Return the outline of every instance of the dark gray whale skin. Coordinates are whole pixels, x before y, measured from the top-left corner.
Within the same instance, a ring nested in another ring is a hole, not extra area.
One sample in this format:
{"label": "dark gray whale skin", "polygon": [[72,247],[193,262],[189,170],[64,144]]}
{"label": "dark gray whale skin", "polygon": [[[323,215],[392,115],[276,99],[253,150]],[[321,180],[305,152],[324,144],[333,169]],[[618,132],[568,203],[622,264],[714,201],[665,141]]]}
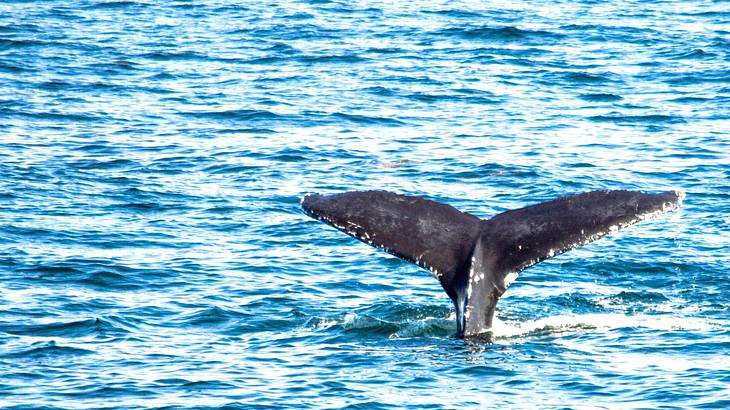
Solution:
{"label": "dark gray whale skin", "polygon": [[485,220],[447,205],[416,196],[408,196],[385,191],[358,191],[327,195],[312,194],[304,197],[301,204],[306,213],[360,240],[431,271],[438,279],[455,306],[457,319],[457,336],[471,338],[486,334],[491,328],[497,302],[518,273],[532,265],[600,238],[609,233],[655,215],[673,210],[681,204],[685,194],[675,191],[653,193],[619,190],[605,190],[577,194],[502,213]]}

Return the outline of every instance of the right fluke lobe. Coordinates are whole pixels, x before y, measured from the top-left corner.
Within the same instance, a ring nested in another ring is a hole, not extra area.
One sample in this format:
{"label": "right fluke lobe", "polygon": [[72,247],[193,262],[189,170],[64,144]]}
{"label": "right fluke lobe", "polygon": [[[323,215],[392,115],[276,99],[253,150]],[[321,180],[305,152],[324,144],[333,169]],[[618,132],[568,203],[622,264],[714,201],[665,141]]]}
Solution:
{"label": "right fluke lobe", "polygon": [[498,253],[497,269],[516,273],[534,264],[546,259],[596,240],[610,233],[646,219],[669,211],[679,206],[684,196],[682,192],[672,191],[658,193],[618,190],[613,191],[606,190],[588,192],[562,198],[505,212],[485,221],[485,235],[489,237],[490,246]]}

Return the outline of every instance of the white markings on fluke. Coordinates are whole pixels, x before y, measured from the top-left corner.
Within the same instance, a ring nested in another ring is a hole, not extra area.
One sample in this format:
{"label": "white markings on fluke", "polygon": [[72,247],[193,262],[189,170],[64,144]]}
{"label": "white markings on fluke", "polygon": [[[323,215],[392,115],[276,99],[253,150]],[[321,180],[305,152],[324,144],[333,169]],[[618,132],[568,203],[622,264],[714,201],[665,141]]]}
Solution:
{"label": "white markings on fluke", "polygon": [[467,291],[467,298],[471,298],[473,288],[474,280],[474,265],[472,264],[468,273],[468,278],[469,278],[468,282]]}
{"label": "white markings on fluke", "polygon": [[432,275],[434,277],[439,280],[441,280],[443,273],[439,272],[435,267],[423,264],[421,266],[427,269]]}
{"label": "white markings on fluke", "polygon": [[514,281],[517,277],[518,276],[518,272],[510,272],[508,273],[507,273],[504,279],[504,289],[506,290]]}

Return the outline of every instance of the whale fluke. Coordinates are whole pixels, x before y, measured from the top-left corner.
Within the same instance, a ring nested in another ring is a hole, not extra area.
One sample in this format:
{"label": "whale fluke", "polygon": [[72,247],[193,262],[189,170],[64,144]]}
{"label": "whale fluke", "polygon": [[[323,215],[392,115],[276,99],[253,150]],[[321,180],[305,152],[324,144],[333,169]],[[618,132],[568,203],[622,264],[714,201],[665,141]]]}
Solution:
{"label": "whale fluke", "polygon": [[668,212],[681,204],[685,194],[674,191],[655,193],[619,190],[613,191],[603,190],[578,194],[502,213],[486,221],[450,206],[415,196],[408,196],[385,191],[360,191],[326,195],[312,194],[304,197],[301,204],[305,212],[364,242],[416,264],[435,275],[456,307],[458,337],[477,336],[491,329],[496,303],[519,272],[532,265],[600,238],[607,234],[657,214]]}

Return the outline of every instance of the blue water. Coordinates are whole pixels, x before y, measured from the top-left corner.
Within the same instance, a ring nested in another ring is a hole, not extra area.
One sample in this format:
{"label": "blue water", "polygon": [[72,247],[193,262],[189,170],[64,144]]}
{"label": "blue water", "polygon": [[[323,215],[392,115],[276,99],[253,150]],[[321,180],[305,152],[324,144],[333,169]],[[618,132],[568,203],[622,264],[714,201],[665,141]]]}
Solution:
{"label": "blue water", "polygon": [[[596,1],[464,2],[428,0],[403,3],[327,1],[68,1],[5,1],[0,4],[0,407],[20,408],[457,408],[461,407],[624,408],[724,408],[730,406],[730,233],[730,5],[725,1]],[[500,301],[492,343],[471,343],[456,339],[452,303],[427,272],[367,246],[302,214],[298,200],[307,192],[331,193],[357,189],[384,189],[436,199],[482,217],[560,196],[595,189],[683,190],[688,194],[682,210],[639,225],[525,270]]]}

